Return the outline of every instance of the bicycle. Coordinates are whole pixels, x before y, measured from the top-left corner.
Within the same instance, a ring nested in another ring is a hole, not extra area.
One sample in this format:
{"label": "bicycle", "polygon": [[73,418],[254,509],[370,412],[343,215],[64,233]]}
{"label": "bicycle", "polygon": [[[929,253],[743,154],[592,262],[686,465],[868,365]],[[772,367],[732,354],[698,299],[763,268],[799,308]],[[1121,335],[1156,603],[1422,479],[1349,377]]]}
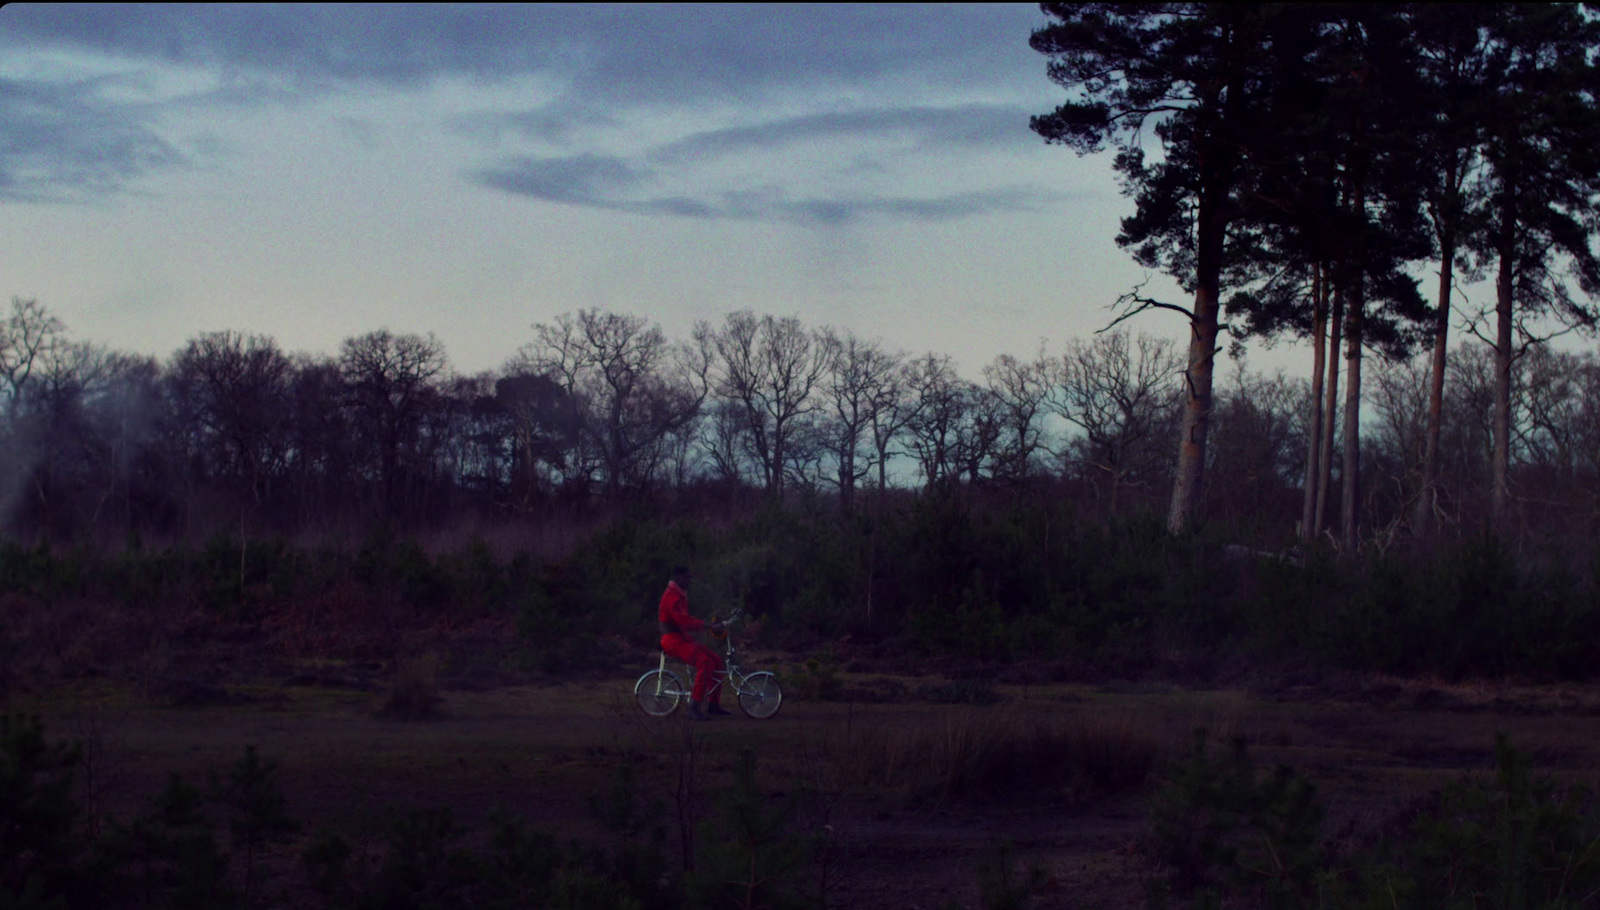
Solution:
{"label": "bicycle", "polygon": [[[725,670],[718,673],[715,685],[723,685],[724,680],[736,695],[740,707],[747,716],[757,719],[767,719],[778,713],[782,703],[782,689],[773,673],[766,671],[745,672],[738,666],[736,648],[732,634],[728,632],[726,636]],[[656,717],[667,717],[674,713],[682,702],[690,698],[692,686],[685,686],[680,676],[667,668],[667,654],[663,651],[660,655],[660,666],[643,674],[635,685],[634,692],[639,706],[646,714]],[[739,618],[741,612],[737,612],[724,621],[724,629]],[[684,676],[692,681],[695,669],[686,666]]]}

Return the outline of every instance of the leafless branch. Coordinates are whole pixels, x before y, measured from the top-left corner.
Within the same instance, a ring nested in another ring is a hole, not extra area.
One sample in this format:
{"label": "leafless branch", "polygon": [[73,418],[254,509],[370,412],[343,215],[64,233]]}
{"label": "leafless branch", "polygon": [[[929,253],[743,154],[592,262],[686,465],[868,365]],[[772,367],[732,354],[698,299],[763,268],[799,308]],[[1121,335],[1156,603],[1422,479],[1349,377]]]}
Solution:
{"label": "leafless branch", "polygon": [[1536,346],[1566,335],[1579,329],[1582,325],[1564,325],[1560,330],[1544,335],[1538,335],[1531,330],[1524,320],[1519,319],[1516,323],[1516,330],[1521,340],[1516,344],[1511,358],[1513,362],[1520,359]]}
{"label": "leafless branch", "polygon": [[1164,309],[1179,312],[1192,321],[1195,317],[1190,309],[1144,296],[1140,292],[1148,282],[1148,278],[1132,290],[1120,296],[1111,308],[1116,309],[1128,308],[1110,323],[1097,331],[1097,335],[1111,330],[1121,323],[1149,309]]}

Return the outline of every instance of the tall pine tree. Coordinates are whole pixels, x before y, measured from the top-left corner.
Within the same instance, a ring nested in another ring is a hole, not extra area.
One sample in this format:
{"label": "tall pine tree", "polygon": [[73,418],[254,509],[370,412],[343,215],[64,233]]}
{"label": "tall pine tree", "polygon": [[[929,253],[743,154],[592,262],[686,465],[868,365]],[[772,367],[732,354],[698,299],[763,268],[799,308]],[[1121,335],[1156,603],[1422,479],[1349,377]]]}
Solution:
{"label": "tall pine tree", "polygon": [[[1229,255],[1228,233],[1237,215],[1237,195],[1246,143],[1266,126],[1260,119],[1268,19],[1275,8],[1254,5],[1185,3],[1077,4],[1043,3],[1042,10],[1055,21],[1034,32],[1030,45],[1050,58],[1048,75],[1069,93],[1069,100],[1050,113],[1032,118],[1031,127],[1049,142],[1065,144],[1081,154],[1100,151],[1110,142],[1118,148],[1115,164],[1136,204],[1135,213],[1124,220],[1117,241],[1144,265],[1165,269],[1194,297],[1191,308],[1136,299],[1136,304],[1182,310],[1191,327],[1175,483],[1166,524],[1175,534],[1191,526],[1198,516],[1213,395],[1214,362],[1218,347],[1220,290]],[[1147,160],[1143,143],[1152,134],[1162,147],[1158,161]]]}

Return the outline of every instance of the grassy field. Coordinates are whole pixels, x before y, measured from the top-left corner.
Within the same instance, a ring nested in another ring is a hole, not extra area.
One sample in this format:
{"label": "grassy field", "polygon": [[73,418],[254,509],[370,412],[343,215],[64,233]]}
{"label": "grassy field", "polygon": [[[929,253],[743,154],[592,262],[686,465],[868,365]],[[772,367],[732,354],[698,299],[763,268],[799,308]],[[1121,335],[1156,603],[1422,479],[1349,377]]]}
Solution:
{"label": "grassy field", "polygon": [[[772,799],[810,793],[800,824],[827,837],[830,906],[856,907],[979,906],[976,865],[988,849],[1008,843],[1019,860],[1036,862],[1044,875],[1032,907],[1121,907],[1139,905],[1152,862],[1143,846],[1150,793],[1199,727],[1220,741],[1242,738],[1262,765],[1286,763],[1308,774],[1321,791],[1335,836],[1377,828],[1421,795],[1461,776],[1492,767],[1494,736],[1504,731],[1541,771],[1583,779],[1600,765],[1600,690],[1590,687],[1457,686],[1373,677],[1321,676],[1204,689],[1127,681],[962,688],[944,678],[840,672],[837,701],[807,700],[793,687],[780,715],[762,722],[737,714],[705,724],[645,717],[631,702],[633,671],[564,684],[452,688],[446,679],[434,718],[386,719],[383,690],[291,682],[328,676],[324,669],[241,681],[187,699],[164,697],[112,680],[67,681],[11,695],[9,710],[40,714],[52,736],[80,740],[86,751],[77,786],[91,822],[138,812],[174,771],[195,780],[237,761],[248,745],[275,761],[291,814],[305,824],[300,837],[271,847],[261,861],[271,876],[258,905],[296,906],[307,899],[297,858],[313,831],[331,830],[357,844],[372,843],[396,809],[446,807],[472,838],[497,806],[563,838],[604,839],[588,799],[613,787],[620,767],[628,767],[675,844],[729,784],[741,749],[757,758],[759,786]],[[987,704],[954,704],[934,699],[949,693],[979,693]]]}

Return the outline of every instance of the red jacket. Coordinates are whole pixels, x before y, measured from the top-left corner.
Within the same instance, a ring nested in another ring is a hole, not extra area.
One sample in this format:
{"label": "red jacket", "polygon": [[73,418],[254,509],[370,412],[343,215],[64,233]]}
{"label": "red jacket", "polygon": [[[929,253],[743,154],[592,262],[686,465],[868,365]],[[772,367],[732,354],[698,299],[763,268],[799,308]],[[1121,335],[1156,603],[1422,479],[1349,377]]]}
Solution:
{"label": "red jacket", "polygon": [[682,634],[699,630],[705,627],[705,623],[688,614],[687,595],[675,582],[669,582],[660,602],[658,613],[661,635]]}

